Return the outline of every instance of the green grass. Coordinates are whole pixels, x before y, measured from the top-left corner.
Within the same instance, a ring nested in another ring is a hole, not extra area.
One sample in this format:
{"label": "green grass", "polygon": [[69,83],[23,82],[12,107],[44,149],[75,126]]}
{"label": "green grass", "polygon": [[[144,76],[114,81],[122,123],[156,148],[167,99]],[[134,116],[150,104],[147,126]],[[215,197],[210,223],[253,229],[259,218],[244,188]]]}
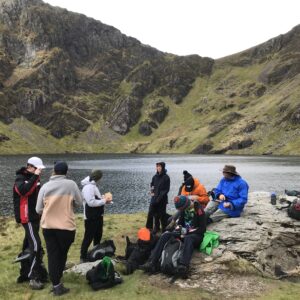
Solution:
{"label": "green grass", "polygon": [[[83,276],[73,273],[68,273],[63,276],[63,283],[72,290],[69,294],[60,298],[61,299],[129,299],[159,299],[163,296],[164,299],[176,299],[189,298],[195,295],[195,290],[181,290],[175,287],[172,291],[167,287],[155,287],[149,284],[148,275],[143,274],[140,270],[129,276],[123,276],[124,283],[111,289],[95,292],[91,290]],[[19,264],[12,264],[13,260],[19,252],[21,247],[23,236],[23,228],[15,224],[14,220],[1,218],[0,239],[0,299],[47,299],[51,298],[49,292],[51,285],[47,284],[46,288],[40,291],[33,291],[28,287],[28,283],[17,284],[15,281],[18,275]],[[137,230],[144,225],[146,215],[141,213],[133,215],[105,215],[104,235],[103,239],[114,239],[117,249],[116,254],[120,255],[124,255],[125,249],[125,236],[129,235],[132,239],[136,238]],[[77,229],[75,242],[71,247],[69,252],[68,259],[68,263],[78,263],[79,259],[80,247],[83,236],[83,220],[82,216],[77,216]],[[206,295],[207,293],[199,290],[198,295]],[[47,257],[45,254],[44,260],[47,264]],[[120,269],[120,266],[115,267]]]}
{"label": "green grass", "polygon": [[[90,300],[95,299],[159,299],[157,300],[166,299],[220,299],[220,296],[211,294],[199,288],[184,289],[177,286],[155,281],[147,275],[140,271],[136,271],[134,274],[127,276],[122,276],[124,280],[122,284],[110,289],[96,292],[92,291],[83,276],[73,273],[63,274],[63,283],[72,290],[69,294],[61,297],[60,299],[86,299]],[[45,299],[51,299],[49,292],[51,286],[49,282],[44,290],[38,291],[33,291],[28,287],[28,283],[19,284],[15,283],[19,270],[19,264],[12,264],[13,260],[20,251],[24,232],[22,227],[16,224],[12,218],[0,218],[0,298],[12,300]],[[105,215],[104,222],[104,235],[103,239],[113,239],[117,248],[116,255],[124,255],[125,249],[125,236],[128,235],[132,239],[136,238],[137,230],[144,225],[146,216],[143,212],[137,214]],[[257,277],[257,280],[266,283],[267,289],[256,298],[251,297],[246,299],[275,300],[297,300],[300,292],[300,284],[286,281],[276,281]],[[74,243],[69,250],[68,263],[78,263],[79,259],[80,247],[83,235],[83,217],[77,214],[76,221],[77,225],[76,238]],[[240,261],[230,266],[232,272],[236,272],[236,276],[242,276],[242,274],[256,274],[247,262]],[[123,267],[117,263],[116,269],[120,270]],[[47,264],[47,257],[45,254],[44,261]]]}

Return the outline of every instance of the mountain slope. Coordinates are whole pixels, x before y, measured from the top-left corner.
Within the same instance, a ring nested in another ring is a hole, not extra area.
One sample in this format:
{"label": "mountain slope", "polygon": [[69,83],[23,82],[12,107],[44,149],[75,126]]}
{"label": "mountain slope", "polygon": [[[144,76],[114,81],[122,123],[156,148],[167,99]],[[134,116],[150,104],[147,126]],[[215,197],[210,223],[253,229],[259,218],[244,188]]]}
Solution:
{"label": "mountain slope", "polygon": [[[5,153],[46,152],[170,152],[192,153],[299,154],[300,112],[299,98],[300,62],[300,25],[288,33],[240,53],[216,61],[195,55],[182,57],[162,52],[142,44],[138,40],[124,35],[118,30],[93,19],[46,4],[39,0],[0,0],[0,152]],[[39,143],[41,134],[45,138]]]}

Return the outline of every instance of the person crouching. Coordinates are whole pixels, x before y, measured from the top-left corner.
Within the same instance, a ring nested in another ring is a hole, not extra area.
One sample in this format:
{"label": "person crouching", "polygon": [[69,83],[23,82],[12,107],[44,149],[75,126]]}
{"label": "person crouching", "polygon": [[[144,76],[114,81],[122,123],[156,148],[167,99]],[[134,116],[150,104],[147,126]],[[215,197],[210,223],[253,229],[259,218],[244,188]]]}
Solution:
{"label": "person crouching", "polygon": [[159,260],[165,245],[174,236],[178,237],[178,229],[179,227],[183,229],[180,233],[180,237],[183,241],[183,250],[180,255],[178,262],[177,273],[183,277],[187,276],[189,266],[192,256],[194,248],[199,248],[204,236],[206,229],[206,222],[205,213],[202,206],[196,201],[192,202],[187,196],[182,195],[174,197],[174,203],[176,208],[179,212],[177,223],[177,227],[162,234],[155,247],[152,251],[149,260],[140,268],[147,272],[153,273],[159,271]]}

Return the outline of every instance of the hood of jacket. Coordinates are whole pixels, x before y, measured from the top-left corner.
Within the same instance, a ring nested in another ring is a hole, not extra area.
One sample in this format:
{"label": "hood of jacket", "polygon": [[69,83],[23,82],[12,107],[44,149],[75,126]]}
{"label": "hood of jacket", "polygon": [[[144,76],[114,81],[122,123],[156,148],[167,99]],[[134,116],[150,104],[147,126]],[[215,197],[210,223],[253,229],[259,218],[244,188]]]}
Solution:
{"label": "hood of jacket", "polygon": [[16,171],[16,175],[27,175],[30,174],[28,175],[32,174],[26,171],[26,167],[22,167]]}
{"label": "hood of jacket", "polygon": [[81,182],[81,185],[84,186],[90,184],[96,185],[96,182],[94,180],[90,181],[90,176],[85,177]]}

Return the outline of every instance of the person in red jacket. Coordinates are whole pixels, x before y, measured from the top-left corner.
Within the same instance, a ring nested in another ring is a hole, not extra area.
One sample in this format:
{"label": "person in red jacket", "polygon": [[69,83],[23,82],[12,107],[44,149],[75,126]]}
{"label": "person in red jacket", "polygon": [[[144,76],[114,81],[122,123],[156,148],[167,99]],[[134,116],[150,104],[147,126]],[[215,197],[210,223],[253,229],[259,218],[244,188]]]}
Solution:
{"label": "person in red jacket", "polygon": [[30,269],[28,270],[20,269],[20,275],[16,281],[19,283],[30,280],[29,286],[33,289],[43,289],[43,283],[41,282],[40,273],[42,262],[42,257],[43,251],[39,234],[40,218],[35,209],[37,200],[38,193],[40,189],[40,174],[45,167],[41,159],[37,157],[30,157],[27,162],[27,166],[16,171],[16,177],[13,189],[13,197],[15,217],[17,223],[21,223],[25,231],[25,237],[23,243],[23,251],[29,247],[30,253]]}
{"label": "person in red jacket", "polygon": [[181,187],[180,187],[178,195],[183,195],[188,196],[190,200],[194,201],[196,200],[204,207],[206,206],[209,201],[209,198],[206,190],[204,186],[200,183],[199,179],[193,177],[188,171],[184,170],[183,173],[184,177],[184,181]]}

